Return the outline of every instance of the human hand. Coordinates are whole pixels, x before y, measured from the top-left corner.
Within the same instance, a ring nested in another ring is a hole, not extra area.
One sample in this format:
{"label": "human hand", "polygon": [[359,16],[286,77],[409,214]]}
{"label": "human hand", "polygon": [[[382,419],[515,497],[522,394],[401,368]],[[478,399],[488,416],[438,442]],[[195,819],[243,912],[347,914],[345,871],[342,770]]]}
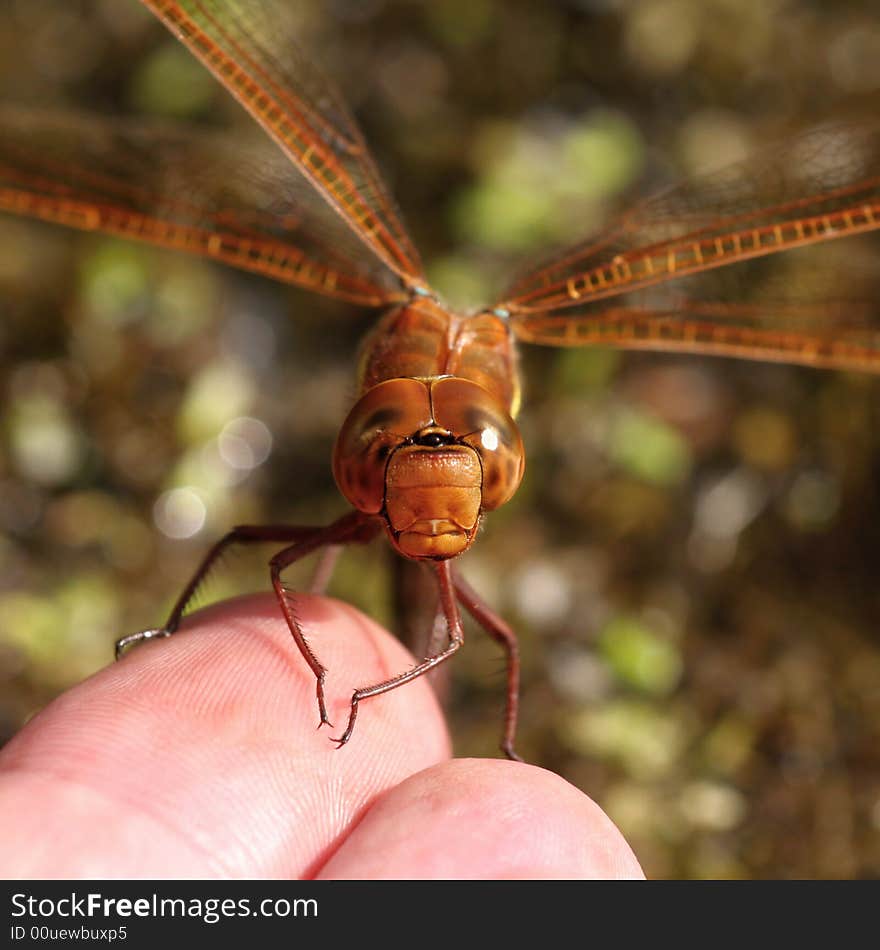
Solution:
{"label": "human hand", "polygon": [[[453,760],[442,713],[425,678],[364,704],[352,740],[337,752],[324,729],[316,730],[315,679],[296,650],[273,597],[258,595],[220,604],[192,616],[181,633],[140,647],[55,700],[0,751],[0,874],[4,878],[344,878],[349,879],[642,877],[638,863],[616,828],[592,800],[551,772],[508,760]],[[354,609],[322,597],[298,597],[298,616],[328,670],[328,700],[337,735],[346,721],[351,689],[406,669],[414,661],[397,641]]]}

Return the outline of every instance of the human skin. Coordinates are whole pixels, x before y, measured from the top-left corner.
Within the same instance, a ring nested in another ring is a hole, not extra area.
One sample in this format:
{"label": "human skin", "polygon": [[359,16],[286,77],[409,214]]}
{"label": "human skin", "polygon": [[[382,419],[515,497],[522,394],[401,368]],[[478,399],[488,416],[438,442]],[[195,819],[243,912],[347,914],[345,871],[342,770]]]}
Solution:
{"label": "human skin", "polygon": [[344,728],[352,688],[382,680],[413,665],[413,659],[391,635],[347,605],[320,597],[298,597],[298,615],[310,641],[326,665],[329,708],[336,730],[316,729],[315,679],[293,644],[273,597],[258,595],[222,603],[192,616],[177,635],[144,644],[56,699],[0,751],[0,876],[7,878],[343,878],[347,879],[480,878],[637,878],[643,875],[625,840],[596,804],[557,775],[536,767],[498,759],[453,759],[442,713],[425,678],[362,704],[352,740],[339,751],[328,739]]}

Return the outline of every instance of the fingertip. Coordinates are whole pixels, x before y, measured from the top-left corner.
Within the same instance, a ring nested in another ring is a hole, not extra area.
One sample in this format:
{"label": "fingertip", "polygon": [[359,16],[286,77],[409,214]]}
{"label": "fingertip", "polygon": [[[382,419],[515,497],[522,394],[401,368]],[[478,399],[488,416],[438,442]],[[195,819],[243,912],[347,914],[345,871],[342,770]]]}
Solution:
{"label": "fingertip", "polygon": [[643,879],[644,875],[624,837],[596,803],[556,774],[537,767],[501,760],[452,760],[424,770],[382,796],[320,872],[320,878],[468,879]]}

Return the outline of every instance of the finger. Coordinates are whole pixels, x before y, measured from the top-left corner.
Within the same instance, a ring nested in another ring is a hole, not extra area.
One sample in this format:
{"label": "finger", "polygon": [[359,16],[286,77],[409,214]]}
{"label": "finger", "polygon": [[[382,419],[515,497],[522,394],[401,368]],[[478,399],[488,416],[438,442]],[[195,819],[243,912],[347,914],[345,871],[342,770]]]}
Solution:
{"label": "finger", "polygon": [[320,870],[321,879],[438,879],[643,878],[643,873],[633,853],[611,821],[593,801],[557,775],[532,766],[498,760],[456,760],[442,763],[416,774],[380,797],[337,851]]}
{"label": "finger", "polygon": [[[173,637],[148,643],[54,701],[0,753],[0,815],[15,817],[4,830],[3,871],[8,876],[306,876],[323,862],[377,796],[415,772],[448,757],[449,744],[442,714],[425,679],[364,703],[351,742],[338,751],[318,724],[314,676],[298,652],[273,597],[259,595],[222,604],[198,613]],[[297,609],[306,636],[328,669],[328,705],[338,731],[344,725],[352,690],[411,667],[414,661],[394,638],[352,608],[320,597],[301,597]]]}

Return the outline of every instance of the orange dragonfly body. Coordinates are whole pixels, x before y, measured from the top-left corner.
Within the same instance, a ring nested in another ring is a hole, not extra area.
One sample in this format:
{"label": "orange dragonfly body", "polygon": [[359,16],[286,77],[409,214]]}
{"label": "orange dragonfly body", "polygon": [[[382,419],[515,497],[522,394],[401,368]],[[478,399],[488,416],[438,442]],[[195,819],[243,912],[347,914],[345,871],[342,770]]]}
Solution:
{"label": "orange dragonfly body", "polygon": [[354,510],[328,527],[240,526],[212,548],[161,627],[121,639],[117,655],[133,642],[174,633],[200,582],[221,551],[231,544],[273,540],[286,545],[270,562],[271,580],[294,640],[314,673],[321,724],[329,723],[324,696],[325,669],[302,633],[280,578],[287,565],[319,549],[368,540],[383,529],[400,555],[429,564],[436,573],[448,639],[444,648],[396,677],[355,691],[340,746],[349,740],[361,701],[402,685],[448,659],[463,642],[459,603],[506,649],[509,687],[502,749],[513,758],[520,668],[515,636],[454,570],[450,561],[473,543],[483,512],[499,507],[513,495],[523,474],[524,451],[515,420],[519,402],[515,341],[561,346],[597,345],[708,354],[871,371],[880,370],[880,338],[868,308],[856,300],[799,299],[785,290],[724,296],[713,276],[745,261],[880,229],[880,129],[848,124],[815,129],[758,165],[744,164],[682,186],[634,208],[604,235],[569,250],[516,282],[493,306],[467,317],[450,312],[426,283],[419,258],[358,129],[332,87],[297,49],[280,0],[141,0],[244,106],[274,141],[231,144],[216,136],[160,125],[117,123],[4,110],[0,114],[0,208],[82,229],[98,230],[196,254],[386,313],[362,345],[357,400],[342,428],[334,450],[333,475]]}

